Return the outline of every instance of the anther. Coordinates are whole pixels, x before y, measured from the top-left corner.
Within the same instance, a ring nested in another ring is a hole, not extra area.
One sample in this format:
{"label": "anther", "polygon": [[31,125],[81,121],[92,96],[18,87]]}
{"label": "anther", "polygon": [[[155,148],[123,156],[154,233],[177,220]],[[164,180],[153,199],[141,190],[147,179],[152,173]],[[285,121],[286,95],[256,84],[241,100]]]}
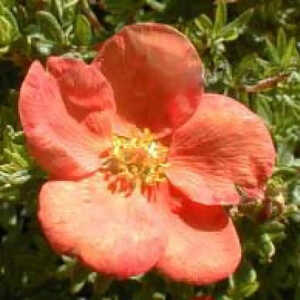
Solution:
{"label": "anther", "polygon": [[[149,129],[145,129],[131,138],[120,136],[113,136],[113,140],[112,147],[105,159],[103,166],[103,170],[113,175],[113,180],[115,180],[115,185],[109,184],[113,191],[121,191],[130,193],[136,188],[142,188],[146,186],[152,186],[166,179],[165,170],[169,165],[166,161],[167,157],[168,149],[155,140]],[[111,180],[111,175],[107,177]]]}

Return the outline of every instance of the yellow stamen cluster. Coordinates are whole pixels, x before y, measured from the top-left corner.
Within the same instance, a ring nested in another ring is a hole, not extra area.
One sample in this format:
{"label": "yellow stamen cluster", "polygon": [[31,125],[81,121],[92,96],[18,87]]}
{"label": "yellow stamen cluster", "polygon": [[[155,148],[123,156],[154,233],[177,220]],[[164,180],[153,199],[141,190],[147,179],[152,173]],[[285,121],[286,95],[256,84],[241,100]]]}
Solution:
{"label": "yellow stamen cluster", "polygon": [[119,178],[126,180],[132,187],[139,185],[144,186],[153,185],[166,179],[165,169],[168,165],[166,161],[168,149],[158,142],[147,128],[143,132],[139,132],[135,137],[130,138],[122,136],[113,135],[113,145],[106,162],[106,169],[110,171],[111,174],[115,175]]}

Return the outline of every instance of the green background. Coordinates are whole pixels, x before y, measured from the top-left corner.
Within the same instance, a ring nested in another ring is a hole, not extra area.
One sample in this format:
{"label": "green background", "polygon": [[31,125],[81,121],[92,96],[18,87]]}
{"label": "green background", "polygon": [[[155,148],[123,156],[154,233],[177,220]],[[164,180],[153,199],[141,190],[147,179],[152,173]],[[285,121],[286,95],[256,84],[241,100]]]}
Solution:
{"label": "green background", "polygon": [[[119,300],[188,299],[197,294],[213,294],[217,300],[255,299],[260,300],[300,300],[300,96],[300,53],[300,0],[230,0],[226,1],[196,0],[107,0],[96,1],[78,0],[0,0],[0,299],[41,300],[83,300],[88,299]],[[94,46],[119,30],[126,24],[146,21],[155,21],[173,25],[189,37],[197,49],[206,67],[205,81],[207,90],[229,95],[241,101],[264,119],[272,135],[278,153],[275,171],[268,183],[264,205],[255,202],[229,210],[235,221],[243,245],[243,261],[237,272],[227,280],[210,286],[196,287],[172,282],[152,272],[123,282],[100,276],[82,267],[73,258],[56,256],[44,240],[36,220],[36,198],[41,185],[47,178],[26,151],[24,139],[18,119],[17,102],[20,85],[32,61],[37,58],[44,62],[49,55],[64,55],[81,58],[88,62],[95,56]]]}

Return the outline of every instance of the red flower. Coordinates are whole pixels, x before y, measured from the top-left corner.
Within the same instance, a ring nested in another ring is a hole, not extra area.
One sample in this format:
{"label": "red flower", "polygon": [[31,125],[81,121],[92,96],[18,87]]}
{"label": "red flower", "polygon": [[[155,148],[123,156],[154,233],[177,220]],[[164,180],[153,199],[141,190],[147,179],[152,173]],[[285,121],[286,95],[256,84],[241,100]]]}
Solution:
{"label": "red flower", "polygon": [[39,62],[33,63],[21,88],[19,107],[21,120],[30,150],[38,162],[50,175],[51,180],[43,186],[39,199],[38,217],[42,228],[51,245],[57,252],[76,256],[86,265],[99,272],[122,278],[145,272],[154,267],[172,279],[198,284],[207,284],[229,276],[239,264],[241,253],[239,241],[232,223],[220,204],[237,204],[239,200],[236,184],[251,196],[261,196],[274,162],[274,150],[271,139],[262,121],[254,114],[241,104],[225,96],[203,93],[202,82],[203,70],[201,62],[194,48],[184,36],[170,26],[155,24],[139,24],[126,27],[103,44],[95,61],[90,66],[79,60],[53,57],[49,59],[45,70]]}

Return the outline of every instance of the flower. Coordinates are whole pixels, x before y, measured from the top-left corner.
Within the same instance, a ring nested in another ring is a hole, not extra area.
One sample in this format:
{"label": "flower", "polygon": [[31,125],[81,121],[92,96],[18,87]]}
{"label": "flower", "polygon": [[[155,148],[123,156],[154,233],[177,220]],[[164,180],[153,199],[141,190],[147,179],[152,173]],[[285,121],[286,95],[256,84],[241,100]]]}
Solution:
{"label": "flower", "polygon": [[42,230],[56,253],[76,256],[81,262],[98,272],[120,278],[124,278],[145,272],[153,268],[174,280],[197,284],[206,284],[220,280],[230,275],[239,264],[241,255],[239,240],[232,222],[221,205],[237,204],[240,200],[236,185],[250,196],[258,197],[262,195],[267,178],[271,175],[275,152],[270,136],[261,119],[237,101],[221,95],[203,93],[203,67],[195,49],[183,35],[171,27],[160,24],[145,23],[128,26],[101,45],[98,55],[92,64],[88,65],[79,60],[60,57],[49,57],[45,70],[38,61],[33,63],[21,87],[19,103],[20,117],[29,149],[40,165],[49,173],[50,179],[42,188],[39,197],[38,217]]}

